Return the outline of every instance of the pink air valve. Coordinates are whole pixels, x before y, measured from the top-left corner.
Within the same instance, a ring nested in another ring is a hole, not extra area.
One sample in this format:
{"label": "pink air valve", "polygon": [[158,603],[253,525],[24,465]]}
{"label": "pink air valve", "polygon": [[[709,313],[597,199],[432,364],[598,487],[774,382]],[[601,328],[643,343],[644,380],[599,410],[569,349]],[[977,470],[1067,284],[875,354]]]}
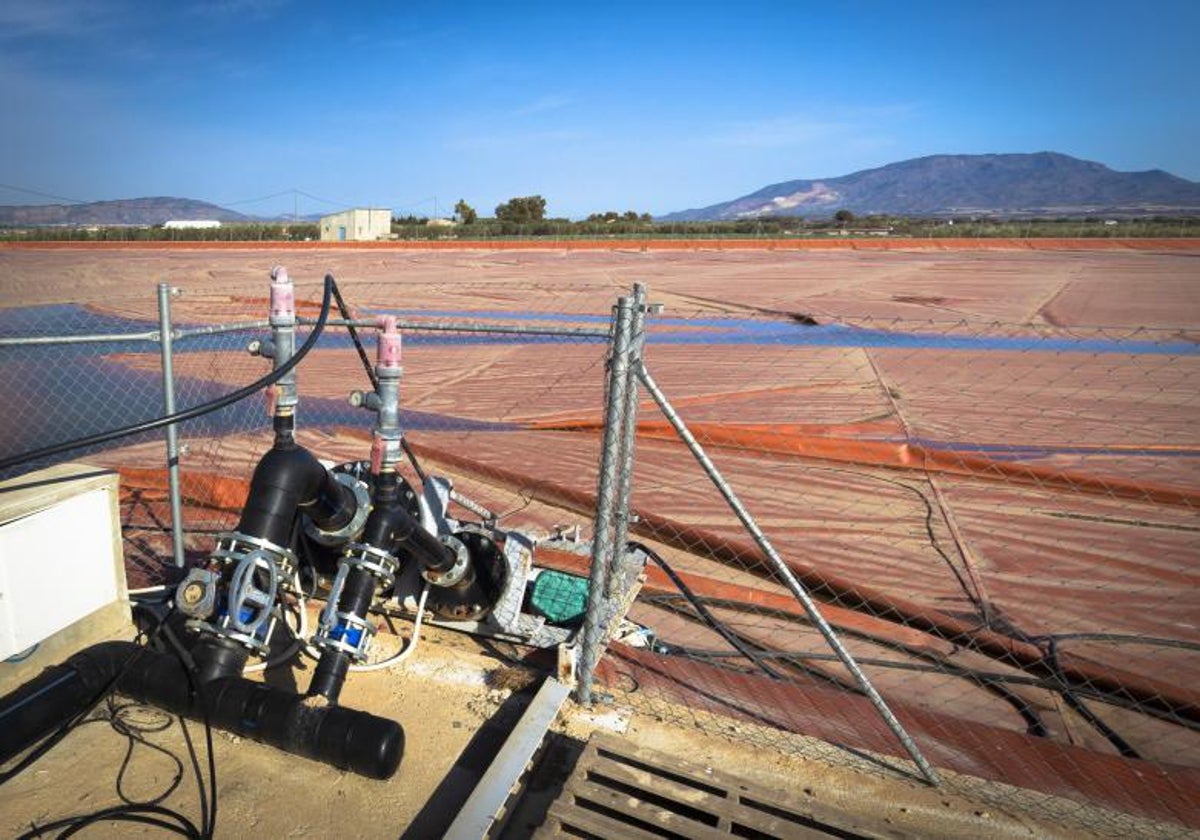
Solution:
{"label": "pink air valve", "polygon": [[377,353],[377,364],[382,367],[396,368],[400,366],[401,360],[401,336],[396,327],[396,318],[392,316],[381,316],[378,322],[381,331],[378,338]]}
{"label": "pink air valve", "polygon": [[271,317],[293,318],[295,314],[294,293],[294,287],[284,267],[275,265],[271,272]]}

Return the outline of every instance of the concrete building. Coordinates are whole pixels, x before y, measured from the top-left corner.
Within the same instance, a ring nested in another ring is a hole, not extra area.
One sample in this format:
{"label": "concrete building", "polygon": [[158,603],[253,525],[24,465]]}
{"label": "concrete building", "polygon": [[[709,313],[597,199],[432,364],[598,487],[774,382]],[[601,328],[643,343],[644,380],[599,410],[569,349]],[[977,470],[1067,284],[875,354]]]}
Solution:
{"label": "concrete building", "polygon": [[320,223],[320,241],[371,241],[388,238],[391,231],[391,210],[384,208],[357,208],[322,217]]}

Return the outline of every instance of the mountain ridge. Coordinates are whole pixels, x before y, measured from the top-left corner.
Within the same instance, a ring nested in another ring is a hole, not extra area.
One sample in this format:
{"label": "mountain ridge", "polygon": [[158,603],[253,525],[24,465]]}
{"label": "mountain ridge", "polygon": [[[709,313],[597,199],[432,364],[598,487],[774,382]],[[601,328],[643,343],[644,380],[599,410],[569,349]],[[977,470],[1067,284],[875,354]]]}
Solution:
{"label": "mountain ridge", "polygon": [[902,161],[833,178],[797,179],[772,184],[733,200],[662,215],[659,221],[733,220],[769,216],[828,217],[843,208],[859,215],[904,215],[909,216],[980,215],[1077,216],[1109,213],[1124,215],[1200,213],[1200,185],[1159,169],[1127,173],[1113,170],[1103,164],[1053,152],[971,155],[934,155]]}
{"label": "mountain ridge", "polygon": [[251,222],[259,220],[208,202],[183,198],[160,196],[71,204],[22,205],[0,206],[0,225],[18,227],[112,225],[158,225],[170,220],[217,220],[223,222]]}

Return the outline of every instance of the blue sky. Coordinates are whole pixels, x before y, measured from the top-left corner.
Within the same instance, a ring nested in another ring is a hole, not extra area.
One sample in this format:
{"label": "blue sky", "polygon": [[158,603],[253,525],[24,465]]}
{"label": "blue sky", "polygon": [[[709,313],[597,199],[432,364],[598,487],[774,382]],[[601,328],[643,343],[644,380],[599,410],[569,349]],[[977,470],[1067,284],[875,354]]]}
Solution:
{"label": "blue sky", "polygon": [[485,215],[510,196],[545,195],[550,215],[575,217],[610,209],[662,213],[734,198],[771,183],[798,178],[831,177],[925,154],[1059,151],[1125,170],[1162,169],[1200,181],[1200,2],[834,2],[522,2],[315,3],[256,0],[149,2],[110,0],[0,0],[0,204],[43,203],[49,199],[12,187],[84,201],[166,194],[207,200],[253,214],[328,212],[342,205],[370,205],[426,215],[464,198]]}

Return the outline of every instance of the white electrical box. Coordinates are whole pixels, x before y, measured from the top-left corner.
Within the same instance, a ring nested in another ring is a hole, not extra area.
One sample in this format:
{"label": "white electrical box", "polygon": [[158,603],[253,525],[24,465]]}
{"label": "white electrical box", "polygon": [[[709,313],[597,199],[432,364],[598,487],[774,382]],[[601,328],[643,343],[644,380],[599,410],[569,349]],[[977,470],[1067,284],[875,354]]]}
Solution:
{"label": "white electrical box", "polygon": [[115,472],[77,465],[62,465],[0,483],[0,661],[23,654],[107,607],[128,614],[118,507],[118,481]]}

